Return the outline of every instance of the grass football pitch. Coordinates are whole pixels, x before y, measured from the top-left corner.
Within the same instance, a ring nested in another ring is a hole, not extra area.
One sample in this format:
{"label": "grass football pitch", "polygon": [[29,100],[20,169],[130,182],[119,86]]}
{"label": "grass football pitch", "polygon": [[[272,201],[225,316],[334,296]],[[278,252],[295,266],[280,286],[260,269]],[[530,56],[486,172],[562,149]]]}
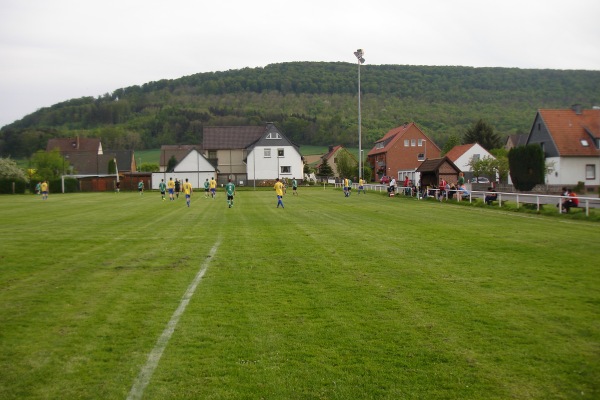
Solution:
{"label": "grass football pitch", "polygon": [[162,202],[157,192],[54,194],[45,202],[38,196],[0,195],[0,399],[586,399],[600,398],[600,224],[593,223],[402,198],[388,198],[378,192],[345,198],[340,190],[300,187],[300,196],[285,195],[285,209],[277,209],[273,190],[239,190],[233,208],[228,208],[222,190],[214,201],[196,192],[188,209],[183,198]]}

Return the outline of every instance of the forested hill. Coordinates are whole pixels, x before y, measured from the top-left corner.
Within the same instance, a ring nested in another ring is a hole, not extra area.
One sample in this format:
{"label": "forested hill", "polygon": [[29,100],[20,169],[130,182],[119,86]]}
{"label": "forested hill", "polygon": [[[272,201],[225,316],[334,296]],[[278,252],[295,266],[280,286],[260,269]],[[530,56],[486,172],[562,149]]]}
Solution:
{"label": "forested hill", "polygon": [[[137,149],[156,148],[163,144],[196,143],[201,142],[203,125],[252,125],[273,122],[291,139],[298,144],[313,145],[341,144],[356,147],[358,126],[357,87],[357,65],[348,63],[294,62],[269,65],[265,67],[196,74],[172,80],[165,80],[119,89],[103,96],[74,99],[41,109],[12,124],[3,127],[0,133],[0,156],[27,157],[36,150],[44,148],[48,138],[56,136],[101,136],[105,149]],[[460,137],[474,123],[482,119],[494,128],[501,136],[528,131],[538,108],[567,108],[576,102],[587,108],[600,104],[600,71],[566,70],[530,70],[503,68],[486,68],[391,65],[362,65],[361,70],[361,90],[363,143],[366,148],[393,127],[413,121],[441,146],[452,135]]]}

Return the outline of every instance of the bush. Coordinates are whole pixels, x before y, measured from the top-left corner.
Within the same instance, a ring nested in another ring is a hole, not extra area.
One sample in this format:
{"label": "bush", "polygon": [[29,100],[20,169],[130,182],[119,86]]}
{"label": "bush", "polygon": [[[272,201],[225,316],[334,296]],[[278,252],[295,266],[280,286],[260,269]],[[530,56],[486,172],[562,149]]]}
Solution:
{"label": "bush", "polygon": [[[24,194],[26,190],[27,186],[27,182],[23,180],[9,179],[0,179],[0,194]],[[13,183],[14,185],[14,192],[13,189]]]}

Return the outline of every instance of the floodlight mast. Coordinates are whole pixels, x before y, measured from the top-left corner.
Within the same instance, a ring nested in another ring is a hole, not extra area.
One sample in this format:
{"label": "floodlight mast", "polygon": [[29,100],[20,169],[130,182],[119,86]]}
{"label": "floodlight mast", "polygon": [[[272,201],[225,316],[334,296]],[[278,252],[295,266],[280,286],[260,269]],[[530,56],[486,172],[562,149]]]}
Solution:
{"label": "floodlight mast", "polygon": [[364,53],[363,49],[359,49],[353,54],[356,56],[358,63],[358,136],[359,158],[359,185],[361,180],[363,176],[362,165],[363,165],[362,158],[361,121],[361,89],[360,66],[366,61],[363,57]]}

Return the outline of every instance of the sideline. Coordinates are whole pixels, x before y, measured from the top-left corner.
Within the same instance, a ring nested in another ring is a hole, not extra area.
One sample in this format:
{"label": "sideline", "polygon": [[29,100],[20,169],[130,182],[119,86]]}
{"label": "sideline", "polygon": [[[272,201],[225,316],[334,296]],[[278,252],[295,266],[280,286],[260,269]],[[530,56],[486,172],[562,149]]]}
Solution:
{"label": "sideline", "polygon": [[145,389],[149,383],[152,376],[158,364],[163,352],[167,345],[172,335],[181,316],[184,312],[196,289],[203,277],[220,244],[220,239],[217,239],[200,269],[184,294],[178,307],[173,314],[165,329],[157,341],[155,346],[149,354],[146,364],[141,370],[132,387],[126,400],[141,399]]}

